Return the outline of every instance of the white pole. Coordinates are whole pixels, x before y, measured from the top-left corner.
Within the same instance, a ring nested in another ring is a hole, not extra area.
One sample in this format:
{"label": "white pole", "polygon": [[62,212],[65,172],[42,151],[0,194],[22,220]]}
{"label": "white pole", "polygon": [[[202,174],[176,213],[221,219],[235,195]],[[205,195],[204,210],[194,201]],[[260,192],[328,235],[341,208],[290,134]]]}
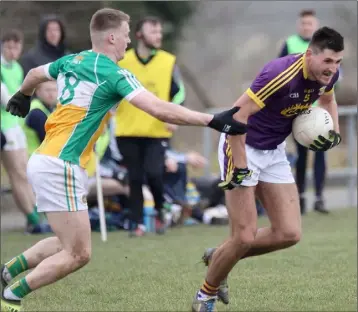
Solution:
{"label": "white pole", "polygon": [[96,152],[95,151],[96,165],[96,177],[97,195],[97,199],[99,211],[100,223],[101,238],[103,242],[107,242],[107,232],[105,214],[103,196],[102,186],[100,172],[100,163],[99,158]]}

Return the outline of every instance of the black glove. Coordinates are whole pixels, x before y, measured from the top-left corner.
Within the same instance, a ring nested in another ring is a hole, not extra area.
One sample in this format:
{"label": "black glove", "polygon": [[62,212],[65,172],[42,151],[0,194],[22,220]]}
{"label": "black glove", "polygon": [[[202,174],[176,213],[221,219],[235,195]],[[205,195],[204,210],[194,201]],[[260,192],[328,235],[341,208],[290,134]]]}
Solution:
{"label": "black glove", "polygon": [[309,149],[316,152],[319,151],[326,151],[336,146],[341,143],[341,138],[340,134],[333,130],[329,130],[329,138],[327,139],[320,135],[317,140],[314,140],[314,143],[309,146]]}
{"label": "black glove", "polygon": [[219,187],[224,190],[231,190],[241,185],[243,181],[243,180],[247,180],[251,178],[252,172],[253,171],[246,168],[234,168],[234,169],[228,176],[226,180],[218,184]]}
{"label": "black glove", "polygon": [[31,101],[31,96],[28,96],[19,91],[18,90],[11,98],[8,103],[6,107],[6,111],[11,113],[13,115],[21,117],[25,117],[29,113]]}
{"label": "black glove", "polygon": [[226,133],[230,135],[234,135],[245,134],[247,131],[247,125],[242,123],[235,120],[234,120],[233,116],[239,109],[239,107],[235,107],[228,110],[227,110],[217,114],[215,114],[213,118],[208,125],[208,127],[212,128],[220,132]]}

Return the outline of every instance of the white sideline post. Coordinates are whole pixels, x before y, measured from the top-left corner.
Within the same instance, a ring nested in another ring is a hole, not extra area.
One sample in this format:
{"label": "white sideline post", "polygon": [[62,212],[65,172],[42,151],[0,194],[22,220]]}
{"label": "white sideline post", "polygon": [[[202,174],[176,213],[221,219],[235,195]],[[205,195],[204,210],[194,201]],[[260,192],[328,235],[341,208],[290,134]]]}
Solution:
{"label": "white sideline post", "polygon": [[101,178],[100,173],[100,163],[98,154],[95,151],[96,167],[96,179],[97,195],[97,199],[99,211],[100,225],[101,238],[103,242],[107,242],[107,232],[105,214],[104,205],[103,194]]}

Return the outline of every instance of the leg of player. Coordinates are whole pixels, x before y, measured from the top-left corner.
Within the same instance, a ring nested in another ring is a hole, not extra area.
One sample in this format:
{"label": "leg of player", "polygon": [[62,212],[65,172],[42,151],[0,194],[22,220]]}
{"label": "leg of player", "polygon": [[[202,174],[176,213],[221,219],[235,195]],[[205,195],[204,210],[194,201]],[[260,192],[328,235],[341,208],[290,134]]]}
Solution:
{"label": "leg of player", "polygon": [[321,152],[315,152],[314,155],[314,177],[316,198],[315,199],[314,210],[321,213],[329,213],[325,206],[323,198],[323,192],[325,181],[326,167],[325,152],[319,151]]}
{"label": "leg of player", "polygon": [[16,150],[4,150],[2,153],[2,161],[8,175],[12,189],[13,196],[16,204],[19,208],[25,215],[29,224],[34,225],[38,224],[40,221],[39,215],[37,213],[35,207],[35,201],[33,192],[29,183],[27,179],[26,172],[27,154],[25,149],[20,149]]}
{"label": "leg of player", "polygon": [[[271,223],[271,227],[262,228],[258,229],[255,239],[247,252],[241,259],[264,254],[289,247],[294,245],[300,240],[301,234],[301,219],[297,189],[295,183],[283,184],[268,183],[260,181],[257,187],[257,194],[261,200],[266,210]],[[218,296],[220,300],[227,304],[229,296],[226,277],[222,281],[219,288]],[[216,249],[207,250],[204,261],[208,264],[210,269],[212,259],[214,259],[216,252],[228,241],[225,241],[221,246]]]}
{"label": "leg of player", "polygon": [[[25,174],[27,170],[28,157],[28,153],[26,149],[20,149],[22,150],[18,150],[18,155],[19,165],[21,168],[25,170]],[[35,195],[31,186],[29,182],[27,182],[27,190],[29,201],[32,201],[30,202],[35,203]]]}
{"label": "leg of player", "polygon": [[132,237],[140,237],[145,235],[145,228],[143,220],[143,194],[142,189],[144,180],[143,151],[143,141],[138,138],[123,138],[117,137],[117,141],[118,149],[120,150],[123,157],[122,164],[126,167],[128,171],[129,187],[130,191],[128,200],[130,209],[130,228],[129,235]]}
{"label": "leg of player", "polygon": [[255,187],[241,187],[230,191],[226,191],[226,202],[230,221],[231,233],[230,238],[223,243],[215,252],[212,256],[205,281],[195,298],[192,307],[193,311],[207,312],[214,311],[214,307],[219,286],[221,282],[228,274],[239,260],[249,249],[255,238],[256,232],[257,213],[255,203]]}
{"label": "leg of player", "polygon": [[[225,304],[229,304],[229,293],[228,280],[228,276],[226,276],[221,282],[218,291],[217,296],[219,301],[223,302]],[[225,240],[219,247],[215,248],[210,248],[206,249],[202,257],[202,260],[204,264],[208,267],[210,264],[214,253],[220,246],[225,244],[227,240]]]}
{"label": "leg of player", "polygon": [[50,237],[40,241],[30,248],[21,254],[15,257],[3,265],[1,269],[1,273],[0,277],[2,286],[5,287],[10,283],[10,281],[21,273],[34,268],[41,262],[48,257],[62,250],[62,245],[60,241],[57,237]]}
{"label": "leg of player", "polygon": [[61,242],[63,247],[62,251],[44,260],[26,277],[29,287],[33,290],[52,283],[64,277],[82,267],[89,262],[91,255],[91,233],[89,219],[87,210],[82,211],[72,212],[52,212],[47,214],[48,219],[51,226]]}
{"label": "leg of player", "polygon": [[159,139],[155,139],[149,138],[146,142],[145,150],[144,155],[144,170],[147,178],[147,182],[151,192],[153,196],[154,203],[154,207],[157,213],[155,220],[155,229],[157,234],[165,234],[165,226],[163,218],[164,195],[164,185],[165,163],[165,148],[163,145],[168,143]]}
{"label": "leg of player", "polygon": [[297,150],[298,158],[297,156],[296,167],[296,181],[298,189],[299,195],[301,215],[306,213],[306,200],[305,196],[306,182],[306,175],[307,163],[308,149],[297,142],[296,141]]}
{"label": "leg of player", "polygon": [[301,220],[299,204],[299,199],[296,185],[293,183],[281,184],[269,183],[260,181],[257,187],[257,193],[263,204],[267,212],[268,217],[271,223],[271,227],[262,228],[258,229],[256,237],[249,250],[242,258],[245,258],[264,254],[292,246],[299,242],[301,235]]}
{"label": "leg of player", "polygon": [[[248,159],[255,159],[256,163],[259,163],[263,165],[259,173],[259,182],[256,188],[256,192],[266,210],[271,223],[271,227],[263,228],[258,230],[254,241],[247,252],[241,259],[263,254],[288,247],[294,245],[299,241],[301,234],[301,218],[299,204],[299,198],[297,190],[286,155],[284,151],[284,145],[269,153],[263,153],[252,149],[248,149]],[[219,294],[225,291],[228,299],[228,290],[227,285],[220,285]],[[211,256],[214,257],[217,251]],[[266,159],[270,160],[269,164]]]}
{"label": "leg of player", "polygon": [[[63,248],[59,249],[60,244],[56,246],[60,251],[46,258],[37,265],[34,270],[25,277],[16,282],[12,285],[4,290],[2,294],[2,305],[15,310],[12,311],[19,311],[21,306],[21,300],[28,294],[37,289],[57,281],[82,267],[89,262],[91,254],[91,234],[88,213],[87,209],[83,211],[69,212],[51,212],[47,214],[48,220],[54,232],[57,236]],[[30,256],[29,261],[34,254],[35,249],[27,251]],[[43,248],[48,244],[42,244],[41,248]],[[26,257],[23,256],[22,263],[25,259],[27,263]]]}

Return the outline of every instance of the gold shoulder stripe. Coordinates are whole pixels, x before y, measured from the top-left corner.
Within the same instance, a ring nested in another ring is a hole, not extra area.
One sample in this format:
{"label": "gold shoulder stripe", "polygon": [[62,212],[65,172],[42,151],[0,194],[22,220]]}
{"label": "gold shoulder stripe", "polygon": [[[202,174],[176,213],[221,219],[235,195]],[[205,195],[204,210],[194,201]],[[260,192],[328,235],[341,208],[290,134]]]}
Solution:
{"label": "gold shoulder stripe", "polygon": [[266,95],[269,93],[271,93],[271,90],[275,88],[277,85],[281,85],[283,81],[287,80],[287,78],[291,76],[293,72],[297,72],[296,71],[301,69],[303,65],[303,62],[301,61],[298,63],[292,68],[283,76],[274,83],[270,85],[271,86],[264,91],[266,92],[261,93],[260,96],[258,96],[260,99],[267,98]]}
{"label": "gold shoulder stripe", "polygon": [[273,84],[278,80],[284,75],[289,72],[300,63],[304,62],[303,61],[303,56],[301,56],[298,60],[291,65],[284,71],[277,76],[266,85],[259,91],[256,94],[256,96],[260,97],[261,93],[265,92],[267,89],[271,88],[272,84]]}
{"label": "gold shoulder stripe", "polygon": [[328,91],[323,93],[325,95],[329,95],[334,93],[334,88],[332,88],[332,89]]}
{"label": "gold shoulder stripe", "polygon": [[255,95],[253,91],[249,88],[246,91],[247,95],[261,108],[264,108],[265,106],[264,102]]}
{"label": "gold shoulder stripe", "polygon": [[[263,99],[262,97],[262,101],[264,101],[270,96],[274,93],[281,88],[295,77],[300,71],[303,67],[303,64],[300,65],[300,66],[295,69],[295,71],[292,71],[289,76],[289,74],[287,75],[273,86],[272,87],[264,97]],[[276,84],[278,86],[275,88]]]}

